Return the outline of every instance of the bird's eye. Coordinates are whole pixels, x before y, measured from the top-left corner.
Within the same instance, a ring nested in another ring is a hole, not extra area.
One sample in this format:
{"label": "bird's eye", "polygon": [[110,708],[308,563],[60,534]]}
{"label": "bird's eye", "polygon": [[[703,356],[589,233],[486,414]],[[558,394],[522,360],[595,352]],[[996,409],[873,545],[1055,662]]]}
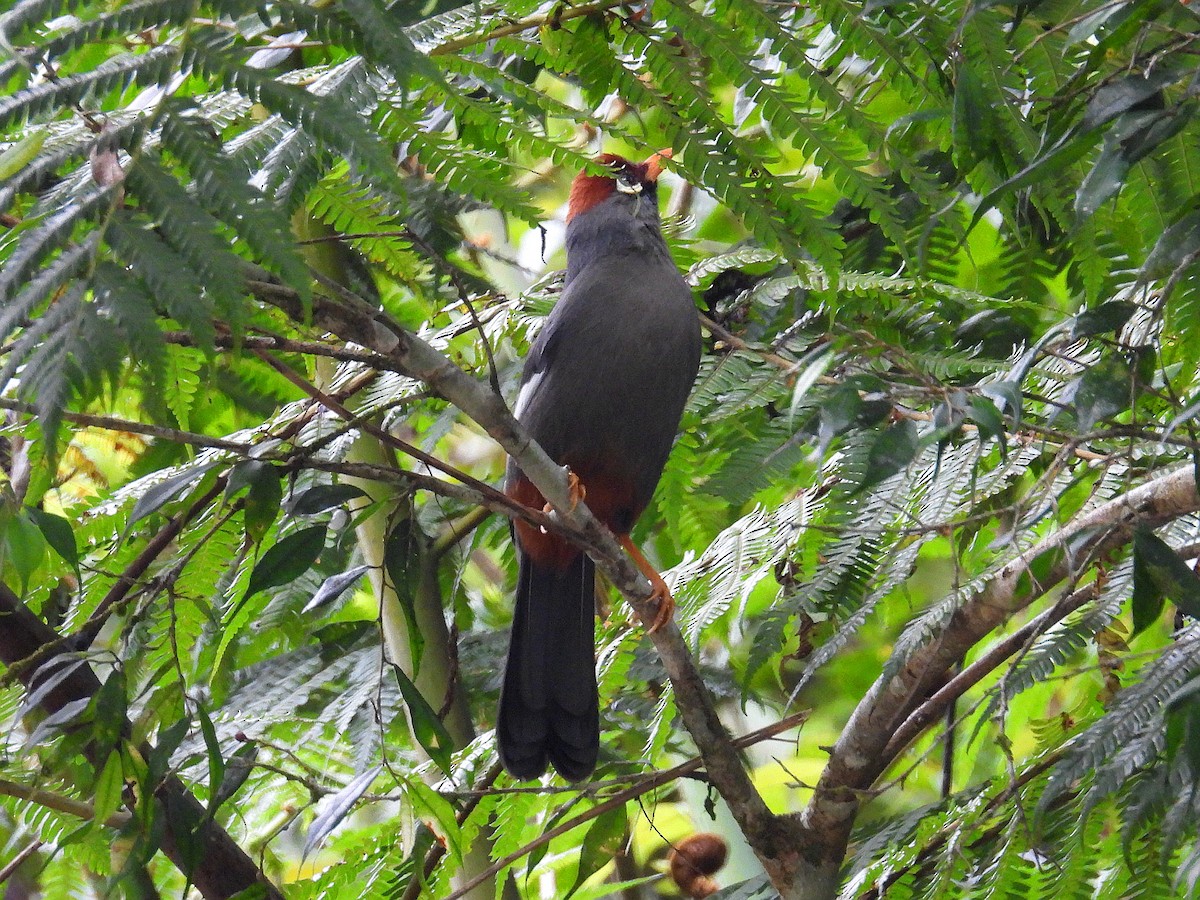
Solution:
{"label": "bird's eye", "polygon": [[629,166],[622,166],[616,174],[617,188],[621,193],[637,194],[641,193],[643,189],[643,185],[638,172]]}

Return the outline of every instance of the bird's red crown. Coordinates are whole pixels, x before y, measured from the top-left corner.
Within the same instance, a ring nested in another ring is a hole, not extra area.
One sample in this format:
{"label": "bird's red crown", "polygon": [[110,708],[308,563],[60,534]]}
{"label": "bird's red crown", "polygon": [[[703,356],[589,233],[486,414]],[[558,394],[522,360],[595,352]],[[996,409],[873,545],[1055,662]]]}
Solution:
{"label": "bird's red crown", "polygon": [[[567,221],[601,203],[616,191],[616,177],[581,172],[573,181],[569,199]],[[654,184],[663,170],[662,160],[672,158],[671,149],[664,149],[652,155],[644,163],[634,163],[618,155],[607,153],[598,157],[597,162],[607,165],[618,175],[633,183]]]}

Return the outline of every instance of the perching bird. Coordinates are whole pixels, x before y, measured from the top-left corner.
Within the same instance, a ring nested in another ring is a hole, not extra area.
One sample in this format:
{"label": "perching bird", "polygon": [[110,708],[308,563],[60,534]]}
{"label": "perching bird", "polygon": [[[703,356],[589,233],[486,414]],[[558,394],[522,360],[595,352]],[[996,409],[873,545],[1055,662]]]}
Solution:
{"label": "perching bird", "polygon": [[[563,293],[530,350],[514,413],[553,460],[570,469],[590,510],[615,533],[653,584],[661,606],[654,628],[669,619],[673,604],[665,584],[629,539],[631,529],[650,501],[665,464],[699,363],[701,340],[697,310],[662,236],[657,206],[657,180],[666,150],[638,165],[611,154],[600,156],[610,175],[578,174],[571,187],[566,232],[567,268]],[[594,565],[585,553],[559,536],[519,520],[513,526],[520,558],[511,641],[500,699],[496,730],[500,757],[507,771],[519,780],[539,777],[550,763],[567,780],[579,781],[592,773],[598,756],[599,720],[594,654]],[[506,477],[506,493],[528,507],[543,509],[546,501],[510,459]]]}

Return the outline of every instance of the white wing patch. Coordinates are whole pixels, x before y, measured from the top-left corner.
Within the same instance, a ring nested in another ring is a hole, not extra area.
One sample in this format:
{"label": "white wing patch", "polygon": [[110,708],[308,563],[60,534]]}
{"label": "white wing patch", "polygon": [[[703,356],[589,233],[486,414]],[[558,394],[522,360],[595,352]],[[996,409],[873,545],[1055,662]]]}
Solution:
{"label": "white wing patch", "polygon": [[544,372],[536,372],[531,377],[520,389],[513,411],[514,416],[519,420],[521,420],[526,408],[537,390],[540,383],[544,376]]}

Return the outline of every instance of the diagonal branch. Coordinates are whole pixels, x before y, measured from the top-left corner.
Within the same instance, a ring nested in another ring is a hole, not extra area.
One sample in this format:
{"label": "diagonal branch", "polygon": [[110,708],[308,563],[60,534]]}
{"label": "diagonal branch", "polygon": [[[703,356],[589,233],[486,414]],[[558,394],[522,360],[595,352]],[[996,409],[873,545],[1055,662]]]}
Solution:
{"label": "diagonal branch", "polygon": [[1188,465],[1135,488],[1084,513],[1007,564],[956,611],[942,630],[907,658],[894,675],[880,677],[859,703],[833,749],[807,809],[799,817],[807,837],[809,862],[821,868],[836,867],[842,859],[863,795],[893,760],[890,755],[902,749],[895,736],[903,732],[905,722],[950,669],[965,653],[1005,620],[1043,596],[1060,583],[1084,571],[1093,560],[1129,542],[1136,524],[1155,526],[1200,509],[1194,468]]}
{"label": "diagonal branch", "polygon": [[174,541],[186,526],[205,510],[224,490],[226,479],[222,475],[207,492],[191,504],[188,509],[169,519],[162,529],[150,539],[140,553],[129,563],[106,593],[88,619],[76,633],[60,637],[51,630],[44,641],[24,654],[11,659],[3,658],[9,670],[0,678],[0,686],[14,679],[26,680],[45,662],[62,653],[88,647],[107,623],[110,614],[128,595],[145,573]]}
{"label": "diagonal branch", "polygon": [[889,762],[896,760],[909,744],[944,715],[954,702],[1015,654],[1026,649],[1051,626],[1096,598],[1099,594],[1099,586],[1094,582],[1075,591],[1035,618],[991,646],[969,665],[964,668],[911,713],[900,727],[894,731],[882,756]]}
{"label": "diagonal branch", "polygon": [[[650,773],[633,784],[608,795],[586,810],[550,828],[528,843],[495,862],[484,871],[450,895],[446,900],[459,900],[476,887],[535,850],[546,845],[553,839],[569,832],[611,810],[619,807],[658,788],[694,774],[702,768],[703,759],[695,757],[671,768]],[[744,749],[803,724],[811,714],[805,710],[732,740],[737,749]]]}
{"label": "diagonal branch", "polygon": [[[152,796],[137,798],[133,803],[154,802],[156,819],[163,826],[158,837],[162,851],[208,900],[225,900],[253,888],[269,900],[282,900],[282,895],[224,829],[208,816],[204,807],[175,775],[169,775],[153,788]],[[21,664],[44,647],[55,645],[59,638],[56,632],[29,610],[4,582],[0,580],[0,662],[19,671],[19,677],[28,692],[36,686],[37,675],[41,668]],[[51,714],[74,702],[94,697],[101,685],[88,664],[74,666],[58,684],[42,693],[39,705],[45,713]],[[104,764],[107,752],[90,743],[82,750],[97,769]],[[133,730],[127,720],[122,731],[127,737]],[[150,747],[141,747],[142,756],[149,759]]]}
{"label": "diagonal branch", "polygon": [[[387,357],[402,372],[423,382],[483,428],[510,455],[532,483],[552,505],[566,535],[590,554],[597,566],[631,604],[643,621],[653,621],[655,610],[648,583],[611,534],[582,503],[571,509],[566,474],[521,428],[499,394],[466,373],[438,351],[366,301],[336,283],[317,277],[327,295],[316,294],[308,311],[296,292],[275,282],[263,269],[249,268],[248,287],[260,300],[277,307],[299,323],[310,319],[314,325]],[[677,625],[672,621],[651,636],[675,692],[677,706],[703,760],[711,781],[727,802],[734,817],[770,875],[782,875],[781,860],[795,859],[799,834],[797,824],[773,815],[755,788],[719,718]]]}

